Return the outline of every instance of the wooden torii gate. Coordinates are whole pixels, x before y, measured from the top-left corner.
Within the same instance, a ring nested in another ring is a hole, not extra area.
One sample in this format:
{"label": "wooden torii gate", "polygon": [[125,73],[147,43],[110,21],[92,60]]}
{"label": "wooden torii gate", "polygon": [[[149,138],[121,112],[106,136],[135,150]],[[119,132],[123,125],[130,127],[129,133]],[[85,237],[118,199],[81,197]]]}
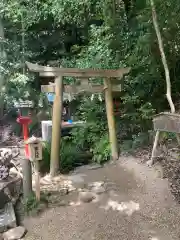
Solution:
{"label": "wooden torii gate", "polygon": [[[61,134],[62,107],[63,103],[63,91],[67,93],[73,94],[77,94],[81,92],[86,92],[97,93],[105,91],[105,97],[107,117],[108,122],[109,134],[109,139],[111,147],[111,153],[113,161],[118,159],[118,151],[117,140],[116,136],[114,115],[112,91],[118,92],[121,91],[121,84],[115,84],[112,78],[116,78],[121,79],[123,75],[129,73],[130,68],[124,68],[116,70],[90,69],[65,68],[61,68],[45,66],[41,66],[37,64],[26,62],[28,69],[33,72],[37,72],[43,77],[54,77],[56,83],[52,85],[42,85],[42,92],[55,92],[55,97],[53,105],[52,128],[51,158],[50,169],[50,175],[54,176],[58,173],[59,167],[59,162]],[[63,85],[63,77],[74,77],[78,78],[81,82],[80,86],[70,85]],[[98,78],[96,77],[104,78],[104,85],[95,85],[89,84],[88,79],[91,78]]]}

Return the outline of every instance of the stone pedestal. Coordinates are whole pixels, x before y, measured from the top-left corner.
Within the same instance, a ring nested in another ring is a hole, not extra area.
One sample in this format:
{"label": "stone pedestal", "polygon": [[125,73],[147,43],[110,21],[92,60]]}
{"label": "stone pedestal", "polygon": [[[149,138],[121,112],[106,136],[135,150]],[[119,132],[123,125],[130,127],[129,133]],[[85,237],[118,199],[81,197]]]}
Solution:
{"label": "stone pedestal", "polygon": [[[52,121],[43,121],[41,122],[42,134],[42,139],[43,141],[47,141],[49,142],[51,141],[52,129]],[[64,136],[68,136],[69,132],[73,129],[71,128],[78,127],[82,127],[84,126],[84,122],[80,121],[78,121],[76,122],[64,124],[62,124],[62,131],[61,135]]]}

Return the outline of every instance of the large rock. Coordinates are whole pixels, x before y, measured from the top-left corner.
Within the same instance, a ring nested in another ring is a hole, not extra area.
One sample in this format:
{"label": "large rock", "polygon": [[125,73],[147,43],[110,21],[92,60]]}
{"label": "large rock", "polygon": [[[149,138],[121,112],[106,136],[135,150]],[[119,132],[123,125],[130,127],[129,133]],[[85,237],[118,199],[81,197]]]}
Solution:
{"label": "large rock", "polygon": [[6,204],[11,201],[11,200],[7,194],[3,191],[0,191],[0,209],[3,209]]}
{"label": "large rock", "polygon": [[6,180],[2,181],[0,181],[0,209],[4,207],[6,203],[11,201],[14,205],[15,204],[19,197],[22,192],[22,179],[19,177],[13,177],[9,176]]}
{"label": "large rock", "polygon": [[3,234],[3,239],[6,240],[16,240],[20,239],[25,235],[26,231],[26,229],[24,227],[20,226],[12,229],[11,229]]}
{"label": "large rock", "polygon": [[95,194],[94,194],[90,192],[80,192],[79,195],[79,201],[84,203],[88,203],[92,201],[96,198]]}
{"label": "large rock", "polygon": [[10,202],[6,204],[4,208],[0,210],[0,233],[1,233],[7,230],[7,229],[16,227],[16,219],[14,210],[13,206],[14,205]]}

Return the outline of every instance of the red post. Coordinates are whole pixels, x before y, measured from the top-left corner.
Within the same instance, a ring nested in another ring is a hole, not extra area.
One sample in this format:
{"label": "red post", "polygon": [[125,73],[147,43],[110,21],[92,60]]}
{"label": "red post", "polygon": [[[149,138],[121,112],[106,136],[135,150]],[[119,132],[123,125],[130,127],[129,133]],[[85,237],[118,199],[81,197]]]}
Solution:
{"label": "red post", "polygon": [[[29,136],[28,135],[28,125],[32,122],[30,118],[30,117],[21,116],[17,118],[17,122],[21,124],[23,128],[23,134],[24,140],[27,140]],[[25,148],[25,154],[27,158],[29,157],[28,146],[26,143]]]}
{"label": "red post", "polygon": [[[25,200],[29,198],[31,196],[32,192],[32,176],[31,163],[29,159],[29,155],[28,146],[29,145],[25,144],[25,154],[26,158],[24,159],[22,159],[22,163],[23,177],[23,190],[24,198]],[[23,134],[24,140],[27,140],[28,138],[28,126],[31,122],[31,121],[30,117],[20,116],[17,118],[17,122],[22,125],[23,129]]]}

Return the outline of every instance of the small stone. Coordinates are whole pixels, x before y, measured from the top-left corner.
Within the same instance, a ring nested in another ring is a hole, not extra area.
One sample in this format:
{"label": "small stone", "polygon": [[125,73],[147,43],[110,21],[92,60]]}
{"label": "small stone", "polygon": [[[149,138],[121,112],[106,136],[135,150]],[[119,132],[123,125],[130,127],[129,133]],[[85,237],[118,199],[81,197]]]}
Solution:
{"label": "small stone", "polygon": [[97,187],[101,187],[105,184],[104,183],[103,181],[99,181],[97,182],[93,182],[88,184],[89,189],[90,188]]}
{"label": "small stone", "polygon": [[67,195],[68,193],[68,188],[67,187],[63,187],[58,190],[61,195]]}
{"label": "small stone", "polygon": [[78,188],[77,190],[78,192],[82,192],[89,191],[89,189],[83,188]]}
{"label": "small stone", "polygon": [[64,200],[61,201],[56,204],[60,207],[67,206],[68,204],[69,203]]}
{"label": "small stone", "polygon": [[20,226],[12,229],[11,229],[3,234],[3,239],[6,240],[16,240],[20,239],[25,235],[26,231],[26,229],[24,227]]}
{"label": "small stone", "polygon": [[102,186],[97,186],[99,187],[94,187],[90,190],[93,192],[97,194],[101,194],[105,192],[105,188]]}
{"label": "small stone", "polygon": [[69,186],[68,191],[69,193],[75,191],[77,188],[73,186]]}
{"label": "small stone", "polygon": [[94,200],[96,197],[93,193],[89,192],[80,192],[79,195],[79,199],[81,202],[88,203]]}
{"label": "small stone", "polygon": [[95,170],[103,167],[101,166],[103,165],[97,164],[93,165],[88,166],[88,170]]}
{"label": "small stone", "polygon": [[55,182],[62,182],[62,177],[63,176],[59,175],[57,176],[52,179],[54,183]]}

